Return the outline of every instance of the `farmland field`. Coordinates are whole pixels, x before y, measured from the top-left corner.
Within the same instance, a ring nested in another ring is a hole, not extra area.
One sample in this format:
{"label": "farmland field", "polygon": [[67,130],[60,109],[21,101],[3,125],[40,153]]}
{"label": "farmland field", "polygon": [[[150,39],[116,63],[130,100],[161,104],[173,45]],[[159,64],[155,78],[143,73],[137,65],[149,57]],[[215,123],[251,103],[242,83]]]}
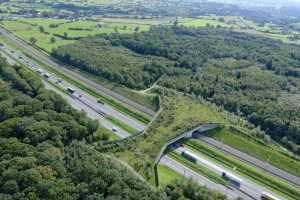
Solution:
{"label": "farmland field", "polygon": [[[62,19],[52,19],[32,18],[30,19],[9,20],[1,22],[1,23],[6,29],[14,33],[14,34],[28,42],[30,42],[30,38],[33,37],[37,39],[37,41],[35,45],[47,52],[50,53],[53,48],[71,43],[81,38],[98,34],[105,33],[111,33],[115,32],[124,33],[129,33],[137,31],[144,31],[148,30],[149,26],[147,23],[135,23],[131,21],[125,22],[116,20],[112,22],[108,19],[101,21],[91,21],[85,20],[73,21]],[[40,31],[40,27],[43,27],[44,31]],[[51,38],[55,38],[55,41],[51,41]]]}
{"label": "farmland field", "polygon": [[[217,26],[234,29],[233,30],[252,34],[259,35],[270,38],[280,40],[283,42],[287,43],[300,44],[300,40],[290,40],[295,35],[300,35],[300,32],[296,31],[292,32],[285,32],[284,28],[268,23],[261,25],[249,20],[245,19],[241,17],[231,16],[201,16],[197,18],[183,18],[178,20],[180,25],[183,25],[189,27],[204,27],[208,25],[216,27]],[[299,24],[294,24],[294,27],[298,28]]]}

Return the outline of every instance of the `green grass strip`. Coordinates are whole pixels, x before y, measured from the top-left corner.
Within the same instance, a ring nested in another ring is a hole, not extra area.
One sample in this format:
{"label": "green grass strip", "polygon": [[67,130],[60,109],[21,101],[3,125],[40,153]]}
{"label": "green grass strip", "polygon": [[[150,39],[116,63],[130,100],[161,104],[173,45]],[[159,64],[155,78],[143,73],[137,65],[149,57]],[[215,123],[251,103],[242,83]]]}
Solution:
{"label": "green grass strip", "polygon": [[265,173],[259,171],[253,167],[250,166],[240,161],[230,157],[210,147],[206,144],[200,141],[189,141],[185,144],[187,145],[192,149],[215,160],[231,169],[234,168],[240,173],[265,186],[286,196],[293,199],[297,199],[300,195],[300,190],[298,190],[292,186],[285,182],[281,181],[274,177],[266,175]]}
{"label": "green grass strip", "polygon": [[174,152],[170,152],[168,155],[175,160],[181,163],[187,167],[191,169],[195,172],[200,174],[212,181],[218,184],[221,184],[227,187],[229,186],[229,183],[225,180],[219,175],[217,173],[213,172],[205,167],[201,165],[194,163],[183,157],[178,153]]}
{"label": "green grass strip", "polygon": [[115,118],[111,116],[106,116],[105,119],[106,119],[115,125],[121,128],[129,133],[133,135],[138,133],[138,131],[132,127],[123,122],[118,119]]}

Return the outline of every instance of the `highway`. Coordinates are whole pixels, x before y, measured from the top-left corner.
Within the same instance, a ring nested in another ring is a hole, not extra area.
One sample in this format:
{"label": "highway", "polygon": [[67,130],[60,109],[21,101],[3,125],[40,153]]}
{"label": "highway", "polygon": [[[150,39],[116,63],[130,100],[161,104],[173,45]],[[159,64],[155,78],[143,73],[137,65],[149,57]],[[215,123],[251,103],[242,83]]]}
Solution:
{"label": "highway", "polygon": [[100,103],[97,102],[97,98],[94,97],[88,94],[71,84],[56,77],[52,74],[39,67],[38,64],[28,58],[20,52],[8,47],[8,46],[2,47],[3,52],[4,51],[12,57],[27,66],[33,70],[38,72],[41,76],[45,76],[47,73],[47,80],[52,82],[65,89],[69,87],[70,87],[76,91],[72,94],[75,98],[76,96],[80,102],[81,101],[86,104],[91,108],[113,117],[127,124],[139,132],[144,130],[145,126],[145,125],[130,117],[116,110],[110,106],[106,104]]}
{"label": "highway", "polygon": [[130,107],[140,111],[151,117],[155,116],[155,112],[152,110],[127,98],[113,91],[108,89],[102,85],[91,80],[72,70],[66,65],[51,57],[29,45],[27,43],[10,33],[2,27],[0,25],[0,34],[4,35],[5,36],[9,39],[16,45],[19,46],[25,50],[27,54],[29,54],[34,58],[35,58],[52,67],[55,67],[56,70],[60,70],[63,73],[71,77],[76,80],[83,82],[86,85],[94,89],[100,93],[104,93],[108,96],[112,97],[122,103]]}
{"label": "highway", "polygon": [[[122,138],[130,137],[130,133],[115,125],[109,121],[105,117],[105,113],[100,113],[102,106],[103,110],[115,117],[116,116],[119,118],[123,118],[127,119],[123,114],[115,111],[107,106],[97,103],[96,99],[84,99],[88,96],[83,96],[83,93],[75,92],[71,95],[72,94],[68,95],[62,92],[50,84],[49,82],[52,82],[52,84],[57,84],[57,86],[64,89],[67,87],[71,87],[71,85],[61,80],[53,75],[52,74],[49,78],[45,78],[45,74],[49,74],[44,70],[40,71],[41,70],[38,65],[19,52],[7,46],[0,48],[1,55],[2,55],[8,60],[10,64],[17,64],[16,60],[17,61],[23,64],[29,68],[34,71],[39,71],[40,74],[44,78],[43,82],[46,88],[53,90],[57,93],[61,95],[67,102],[71,104],[71,106],[80,111],[82,110],[85,111],[90,118],[98,120],[102,126],[110,130],[116,129],[113,133]],[[138,124],[139,131],[145,125]],[[126,121],[130,123],[132,119],[128,118],[128,121]],[[94,102],[89,102],[94,100]],[[59,79],[61,82],[58,82]]]}
{"label": "highway", "polygon": [[[98,120],[101,125],[105,128],[112,130],[113,127],[117,127],[115,125],[110,122],[93,110],[88,107],[84,104],[79,101],[78,101],[70,96],[67,95],[58,90],[46,81],[43,81],[44,84],[46,89],[52,90],[61,95],[71,106],[79,111],[82,111],[86,112],[87,116],[91,118],[92,119]],[[118,127],[118,130],[113,133],[121,138],[125,138],[130,136],[130,134],[124,130]]]}
{"label": "highway", "polygon": [[268,189],[254,182],[243,176],[241,176],[236,172],[233,170],[228,169],[221,165],[216,163],[213,161],[192,150],[185,147],[180,147],[176,149],[177,152],[181,154],[184,150],[190,153],[195,157],[197,158],[197,162],[196,163],[205,167],[221,176],[223,172],[225,172],[233,175],[241,180],[241,185],[239,189],[242,192],[248,195],[248,196],[258,200],[261,198],[261,194],[264,192],[271,194],[279,199],[283,200],[285,198],[279,197],[279,196]]}
{"label": "highway", "polygon": [[300,188],[300,177],[298,177],[280,169],[264,161],[260,160],[245,153],[235,149],[221,142],[217,141],[212,138],[200,135],[198,138],[209,145],[214,147],[218,149],[219,150],[231,155],[244,162],[250,163],[250,164],[262,169],[278,177],[283,179]]}
{"label": "highway", "polygon": [[170,168],[188,178],[190,178],[199,184],[218,191],[224,194],[230,199],[237,199],[235,198],[241,197],[245,200],[253,200],[253,198],[252,198],[238,190],[234,188],[228,188],[222,185],[218,184],[215,183],[203,176],[195,172],[194,171],[178,162],[166,155],[161,158],[160,163],[162,165],[164,165]]}
{"label": "highway", "polygon": [[[98,103],[96,98],[88,94],[71,84],[58,78],[44,70],[38,72],[40,69],[38,65],[21,53],[11,49],[4,48],[4,51],[33,70],[41,74],[44,78],[44,83],[47,88],[53,90],[62,96],[75,108],[79,110],[84,110],[90,118],[98,120],[104,127],[111,130],[117,126],[113,124],[105,118],[105,114],[113,117],[127,124],[137,130],[140,131],[144,130],[145,126],[139,122],[123,114],[106,104]],[[239,196],[245,199],[260,199],[261,192],[266,191],[272,194],[274,194],[265,188],[258,185],[248,180],[243,178],[243,184],[240,191],[236,189],[229,189],[224,186],[216,184],[202,176],[194,172],[181,164],[166,156],[164,156],[160,162],[160,164],[164,164],[187,177],[192,177],[199,183],[211,188],[219,190],[233,199]],[[21,40],[9,33],[0,27],[0,32],[8,37],[18,45],[27,50],[27,53],[49,65],[56,66],[56,68],[62,71],[62,73],[67,74],[73,78],[79,80],[103,93],[107,94],[151,116],[152,116],[156,113],[140,105],[112,91],[111,91],[96,83],[67,68],[67,66],[59,64],[51,58],[43,53],[35,49]],[[222,171],[222,167],[210,161],[198,154],[197,155],[200,161],[200,164],[212,170],[221,175]],[[76,91],[69,95],[67,95],[46,81],[50,81],[60,87],[65,89],[71,87]],[[119,127],[114,133],[123,139],[131,135],[130,134]],[[214,143],[206,139],[207,144],[218,146],[220,144]],[[178,151],[183,151],[184,149],[179,148]],[[224,148],[223,151],[228,150],[228,148]],[[11,61],[8,56],[8,61],[11,62]],[[46,77],[45,74],[51,75]]]}

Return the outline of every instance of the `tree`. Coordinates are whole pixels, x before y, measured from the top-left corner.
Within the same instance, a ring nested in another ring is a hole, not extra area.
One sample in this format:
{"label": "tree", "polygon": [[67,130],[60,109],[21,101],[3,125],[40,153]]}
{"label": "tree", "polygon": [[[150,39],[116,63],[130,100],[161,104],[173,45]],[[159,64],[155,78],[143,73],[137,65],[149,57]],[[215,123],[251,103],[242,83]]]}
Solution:
{"label": "tree", "polygon": [[53,37],[50,38],[50,43],[55,43],[56,41],[57,40]]}
{"label": "tree", "polygon": [[31,37],[30,39],[30,43],[33,45],[35,45],[37,41],[38,40],[34,37]]}
{"label": "tree", "polygon": [[134,31],[137,32],[141,29],[140,28],[138,25],[137,27],[135,27]]}
{"label": "tree", "polygon": [[68,37],[68,33],[66,32],[64,32],[64,38],[67,39]]}
{"label": "tree", "polygon": [[43,26],[39,26],[39,30],[42,34],[43,32],[44,34],[45,30]]}

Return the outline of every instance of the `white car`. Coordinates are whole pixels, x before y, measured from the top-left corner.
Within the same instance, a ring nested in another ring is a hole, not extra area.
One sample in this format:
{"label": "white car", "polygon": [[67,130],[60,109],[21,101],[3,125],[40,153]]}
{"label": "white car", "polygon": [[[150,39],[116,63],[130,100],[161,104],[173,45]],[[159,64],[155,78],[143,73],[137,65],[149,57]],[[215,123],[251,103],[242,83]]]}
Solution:
{"label": "white car", "polygon": [[112,127],[112,131],[115,132],[117,132],[117,128],[116,127]]}

